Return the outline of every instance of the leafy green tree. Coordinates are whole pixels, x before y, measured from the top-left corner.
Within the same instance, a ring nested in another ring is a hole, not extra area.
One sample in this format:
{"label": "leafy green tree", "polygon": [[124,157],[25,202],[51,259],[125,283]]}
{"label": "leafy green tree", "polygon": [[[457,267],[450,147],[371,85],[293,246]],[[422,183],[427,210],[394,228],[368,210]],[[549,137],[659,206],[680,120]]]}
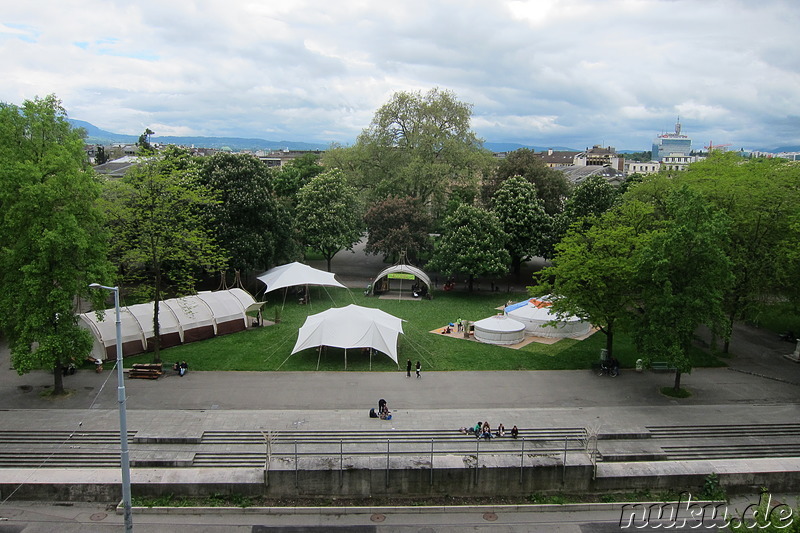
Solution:
{"label": "leafy green tree", "polygon": [[561,316],[578,316],[590,322],[606,335],[606,348],[610,357],[613,353],[614,334],[629,324],[631,315],[640,298],[640,288],[637,282],[638,265],[642,251],[648,247],[655,225],[652,206],[636,201],[631,201],[605,213],[590,224],[575,224],[557,246],[553,264],[537,274],[538,284],[528,288],[531,296],[551,295],[553,312]]}
{"label": "leafy green tree", "polygon": [[109,160],[109,156],[107,155],[103,146],[97,146],[95,160],[95,164],[100,165],[105,163]]}
{"label": "leafy green tree", "polygon": [[384,200],[377,202],[368,209],[365,218],[368,234],[365,252],[375,254],[382,253],[386,256],[396,258],[400,256],[401,252],[405,251],[410,258],[418,258],[420,254],[430,250],[431,244],[429,235],[431,224],[429,213],[410,197],[389,197]]}
{"label": "leafy green tree", "polygon": [[92,339],[88,331],[78,326],[75,306],[76,298],[87,298],[100,307],[103,296],[89,289],[89,283],[108,281],[110,270],[106,255],[107,236],[97,204],[100,188],[88,167],[83,145],[83,131],[71,129],[61,102],[53,95],[24,102],[22,108],[0,102],[0,209],[0,327],[10,343],[12,365],[20,375],[39,368],[53,370],[55,394],[63,394],[62,369],[70,363],[85,358],[91,351]]}
{"label": "leafy green tree", "polygon": [[369,127],[362,132],[353,147],[335,149],[325,156],[326,167],[337,166],[347,174],[358,189],[368,192],[371,198],[378,199],[390,196],[410,196],[431,207],[435,218],[442,212],[452,187],[467,187],[477,190],[478,179],[493,165],[491,154],[482,148],[482,143],[470,129],[471,105],[459,101],[452,92],[435,88],[424,94],[417,92],[396,92],[390,101],[378,109]]}
{"label": "leafy green tree", "polygon": [[[793,250],[800,239],[797,222],[800,218],[800,164],[779,159],[760,159],[744,160],[735,153],[717,152],[711,153],[707,160],[691,165],[688,171],[675,177],[675,181],[688,185],[705,196],[712,204],[726,213],[730,220],[730,229],[726,252],[732,263],[734,280],[726,294],[725,306],[730,328],[736,320],[755,317],[764,303],[774,301],[776,295],[796,295],[797,277],[785,275],[791,271]],[[729,349],[727,340],[724,349]]]}
{"label": "leafy green tree", "polygon": [[318,175],[324,171],[324,167],[319,164],[320,155],[316,153],[307,153],[291,161],[284,165],[279,169],[274,171],[272,181],[275,192],[279,197],[289,199],[292,205],[298,191],[314,177]]}
{"label": "leafy green tree", "polygon": [[548,234],[551,230],[551,220],[544,211],[542,202],[537,198],[535,186],[520,176],[516,176],[504,181],[493,197],[493,210],[508,238],[506,242],[506,248],[511,258],[511,269],[515,275],[519,276],[522,262],[528,260],[532,256],[541,254],[545,240],[543,236]]}
{"label": "leafy green tree", "polygon": [[679,391],[681,375],[691,371],[692,365],[688,354],[695,331],[703,323],[719,333],[724,320],[723,299],[732,279],[730,262],[725,252],[728,229],[728,220],[724,212],[715,209],[698,194],[683,186],[669,193],[665,201],[661,228],[654,233],[637,266],[637,281],[639,285],[638,313],[633,324],[633,333],[638,349],[649,360],[663,360],[676,369],[674,389]]}
{"label": "leafy green tree", "polygon": [[331,271],[331,261],[335,254],[344,249],[350,249],[360,240],[362,232],[362,218],[357,199],[356,190],[347,183],[340,169],[331,169],[313,178],[299,190],[297,195],[296,220],[302,243],[323,255],[327,262],[327,270]]}
{"label": "leafy green tree", "polygon": [[200,184],[217,192],[217,202],[208,203],[210,219],[205,226],[213,229],[216,242],[225,249],[230,259],[229,265],[237,270],[246,272],[255,269],[265,269],[294,259],[299,251],[294,238],[292,218],[273,193],[269,168],[255,156],[243,154],[218,153],[201,161],[198,178]]}
{"label": "leafy green tree", "polygon": [[148,155],[153,154],[155,150],[150,142],[150,137],[156,133],[149,128],[146,129],[139,137],[137,144],[140,148],[139,155]]}
{"label": "leafy green tree", "polygon": [[570,187],[563,173],[548,167],[540,157],[536,156],[534,151],[524,148],[509,153],[500,163],[493,178],[485,181],[483,191],[485,199],[491,198],[504,181],[515,176],[521,176],[531,183],[536,187],[537,197],[542,201],[546,213],[550,216],[554,216],[563,211],[564,203],[570,192]]}
{"label": "leafy green tree", "polygon": [[565,204],[564,214],[571,224],[585,217],[598,217],[610,209],[618,200],[618,190],[601,176],[590,176],[582,182],[575,186]]}
{"label": "leafy green tree", "polygon": [[442,240],[436,249],[431,260],[427,265],[427,269],[437,271],[449,276],[460,274],[468,274],[468,288],[472,292],[475,277],[490,275],[500,275],[506,273],[510,258],[509,254],[505,247],[507,237],[498,218],[491,212],[478,207],[463,205],[444,220],[445,231]]}
{"label": "leafy green tree", "polygon": [[194,292],[198,275],[203,272],[217,272],[225,266],[226,259],[214,240],[212,229],[208,227],[208,218],[201,214],[217,202],[212,190],[199,182],[196,161],[184,150],[172,148],[158,156],[145,160],[139,165],[131,169],[121,181],[108,181],[104,193],[113,239],[113,251],[121,269],[126,273],[129,280],[137,282],[140,294],[154,300],[154,362],[160,362],[160,341],[159,304],[167,291],[180,296]]}

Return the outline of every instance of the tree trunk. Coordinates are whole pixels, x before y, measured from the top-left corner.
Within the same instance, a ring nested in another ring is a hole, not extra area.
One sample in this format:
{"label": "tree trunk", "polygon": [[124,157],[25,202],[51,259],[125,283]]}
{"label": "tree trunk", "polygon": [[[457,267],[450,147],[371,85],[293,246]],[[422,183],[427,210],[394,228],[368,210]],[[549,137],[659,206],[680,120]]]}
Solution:
{"label": "tree trunk", "polygon": [[613,350],[612,352],[613,344],[613,339],[614,333],[613,329],[612,324],[608,324],[605,331],[606,335],[606,347],[607,353],[609,360],[613,355]]}
{"label": "tree trunk", "polygon": [[729,334],[725,338],[722,352],[728,355],[730,344],[730,339],[732,335],[734,321],[735,319],[735,312],[730,314],[729,319]]}
{"label": "tree trunk", "polygon": [[155,288],[153,324],[154,329],[153,350],[153,363],[161,363],[160,352],[160,330],[159,311],[161,296],[161,274],[160,267],[157,266],[155,270]]}
{"label": "tree trunk", "polygon": [[680,370],[676,370],[675,375],[674,389],[675,391],[679,391],[680,390],[681,372]]}
{"label": "tree trunk", "polygon": [[53,395],[61,395],[65,394],[65,390],[63,384],[63,365],[59,360],[54,367],[54,384]]}
{"label": "tree trunk", "polygon": [[473,287],[474,275],[472,274],[470,274],[468,280],[468,288],[469,292],[472,292],[473,291]]}
{"label": "tree trunk", "polygon": [[515,255],[512,259],[512,271],[515,276],[515,278],[519,283],[520,279],[521,269],[522,258]]}

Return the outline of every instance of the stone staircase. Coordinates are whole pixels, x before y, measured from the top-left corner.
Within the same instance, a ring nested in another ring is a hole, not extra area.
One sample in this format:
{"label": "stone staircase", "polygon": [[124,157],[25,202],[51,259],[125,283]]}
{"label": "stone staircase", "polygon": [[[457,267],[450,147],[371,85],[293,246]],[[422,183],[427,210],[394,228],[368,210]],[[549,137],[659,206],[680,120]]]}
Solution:
{"label": "stone staircase", "polygon": [[606,462],[681,461],[704,459],[735,459],[789,457],[800,457],[800,424],[759,424],[743,426],[729,425],[648,426],[645,432],[627,434],[623,437],[616,435],[612,439],[602,439],[598,461]]}

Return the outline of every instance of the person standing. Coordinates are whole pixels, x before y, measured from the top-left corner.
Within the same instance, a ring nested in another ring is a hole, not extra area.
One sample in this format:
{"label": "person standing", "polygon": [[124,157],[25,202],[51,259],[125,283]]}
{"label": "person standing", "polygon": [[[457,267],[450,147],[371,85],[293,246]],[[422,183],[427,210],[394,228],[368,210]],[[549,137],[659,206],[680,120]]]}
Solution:
{"label": "person standing", "polygon": [[420,361],[417,361],[415,370],[416,372],[416,378],[420,378],[421,376],[420,371],[421,373],[421,365]]}
{"label": "person standing", "polygon": [[412,363],[410,359],[408,359],[407,362],[406,371],[407,369],[407,377],[410,377],[412,368]]}

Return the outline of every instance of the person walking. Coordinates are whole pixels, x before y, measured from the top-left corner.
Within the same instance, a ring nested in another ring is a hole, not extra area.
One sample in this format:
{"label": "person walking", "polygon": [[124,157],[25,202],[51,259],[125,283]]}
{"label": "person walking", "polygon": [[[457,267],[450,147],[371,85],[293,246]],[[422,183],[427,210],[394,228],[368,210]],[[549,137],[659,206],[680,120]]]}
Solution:
{"label": "person walking", "polygon": [[421,373],[421,365],[420,361],[417,361],[415,369],[416,373],[416,378],[420,378],[421,376],[420,371]]}
{"label": "person walking", "polygon": [[406,371],[407,369],[407,377],[409,377],[411,376],[412,364],[411,360],[409,358],[407,361]]}

